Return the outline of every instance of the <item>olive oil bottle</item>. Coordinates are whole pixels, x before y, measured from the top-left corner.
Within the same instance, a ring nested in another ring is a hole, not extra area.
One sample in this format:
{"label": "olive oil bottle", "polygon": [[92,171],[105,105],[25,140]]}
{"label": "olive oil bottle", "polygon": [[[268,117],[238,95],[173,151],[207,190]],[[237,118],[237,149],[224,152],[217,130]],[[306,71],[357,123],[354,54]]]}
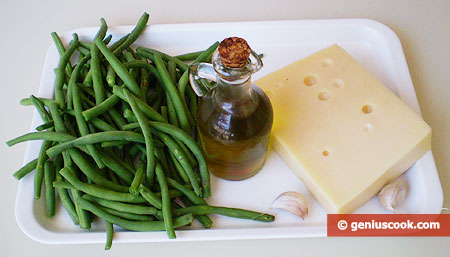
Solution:
{"label": "olive oil bottle", "polygon": [[[219,177],[229,180],[243,180],[256,174],[263,166],[268,146],[273,120],[273,114],[272,107],[268,98],[261,89],[251,83],[251,75],[262,68],[262,62],[258,55],[251,50],[244,39],[232,37],[222,41],[212,58],[212,64],[202,63],[192,65],[190,69],[190,78],[194,91],[201,97],[198,106],[197,117],[198,130],[202,149],[205,155],[208,167],[212,173]],[[215,81],[215,86],[210,88],[203,79]]]}

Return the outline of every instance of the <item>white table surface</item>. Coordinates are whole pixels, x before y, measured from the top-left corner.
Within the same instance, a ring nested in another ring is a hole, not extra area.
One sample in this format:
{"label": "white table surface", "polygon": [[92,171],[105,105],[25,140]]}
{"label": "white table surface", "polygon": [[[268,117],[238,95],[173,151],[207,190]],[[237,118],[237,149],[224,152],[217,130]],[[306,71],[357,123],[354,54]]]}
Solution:
{"label": "white table surface", "polygon": [[450,0],[444,0],[388,0],[370,1],[346,0],[336,1],[316,0],[238,1],[234,0],[226,1],[199,0],[179,1],[168,0],[162,1],[149,0],[141,1],[60,1],[24,1],[2,0],[0,4],[1,51],[0,74],[2,79],[0,109],[0,161],[2,168],[0,175],[0,256],[165,256],[370,256],[448,256],[450,251],[450,238],[328,238],[193,242],[114,244],[111,251],[105,252],[101,244],[81,245],[44,245],[31,240],[17,226],[14,215],[14,208],[17,184],[11,175],[22,163],[25,150],[25,143],[8,149],[5,141],[28,131],[32,114],[32,108],[20,107],[18,100],[37,92],[46,51],[51,43],[50,32],[55,31],[60,33],[79,27],[98,26],[99,17],[104,17],[110,25],[133,25],[144,11],[150,12],[150,24],[227,21],[249,21],[305,19],[364,18],[374,19],[391,27],[401,40],[424,119],[433,129],[432,147],[444,192],[444,207],[450,207],[450,36]]}

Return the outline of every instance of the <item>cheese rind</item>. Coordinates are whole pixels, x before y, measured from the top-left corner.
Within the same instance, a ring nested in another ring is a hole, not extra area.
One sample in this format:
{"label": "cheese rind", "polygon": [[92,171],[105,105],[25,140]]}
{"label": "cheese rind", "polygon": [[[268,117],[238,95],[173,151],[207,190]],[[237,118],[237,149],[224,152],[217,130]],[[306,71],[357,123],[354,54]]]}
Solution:
{"label": "cheese rind", "polygon": [[351,213],[376,194],[384,184],[398,176],[412,166],[415,162],[431,148],[431,129],[421,118],[339,46],[333,45],[306,58],[291,64],[254,82],[265,91],[270,98],[274,111],[274,120],[271,146],[280,156],[297,176],[302,179],[315,198],[331,213]]}

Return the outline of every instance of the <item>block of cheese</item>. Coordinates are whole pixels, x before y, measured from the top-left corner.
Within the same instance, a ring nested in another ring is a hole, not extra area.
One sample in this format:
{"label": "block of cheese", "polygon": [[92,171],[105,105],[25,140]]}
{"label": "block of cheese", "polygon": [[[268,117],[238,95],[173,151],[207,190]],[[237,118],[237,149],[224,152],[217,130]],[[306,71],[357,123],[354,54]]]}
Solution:
{"label": "block of cheese", "polygon": [[289,167],[304,183],[308,189],[329,213],[352,213],[372,197],[390,180],[398,176],[410,167],[431,148],[431,129],[420,117],[338,45],[333,45],[306,58],[293,63],[256,81],[255,84],[262,88],[270,98],[274,111],[274,121],[272,133],[271,145]]}

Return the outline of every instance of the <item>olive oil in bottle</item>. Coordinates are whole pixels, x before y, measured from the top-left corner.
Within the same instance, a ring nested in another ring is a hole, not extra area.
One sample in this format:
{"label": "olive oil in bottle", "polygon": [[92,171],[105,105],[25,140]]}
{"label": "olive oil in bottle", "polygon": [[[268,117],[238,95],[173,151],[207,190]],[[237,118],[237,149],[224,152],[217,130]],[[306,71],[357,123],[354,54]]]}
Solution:
{"label": "olive oil in bottle", "polygon": [[[259,70],[262,66],[261,60],[248,46],[244,39],[237,38],[228,38],[223,41],[213,56],[213,65],[201,64],[191,66],[191,82],[197,94],[201,95],[198,107],[197,116],[198,130],[202,149],[205,155],[208,167],[212,173],[219,177],[229,180],[243,180],[256,174],[263,166],[268,146],[273,120],[273,114],[272,107],[268,98],[261,89],[251,83],[251,74]],[[196,88],[199,84],[195,82],[204,74],[210,73],[209,78],[216,81],[216,85],[211,89]],[[256,64],[249,60],[249,55],[256,60]]]}

